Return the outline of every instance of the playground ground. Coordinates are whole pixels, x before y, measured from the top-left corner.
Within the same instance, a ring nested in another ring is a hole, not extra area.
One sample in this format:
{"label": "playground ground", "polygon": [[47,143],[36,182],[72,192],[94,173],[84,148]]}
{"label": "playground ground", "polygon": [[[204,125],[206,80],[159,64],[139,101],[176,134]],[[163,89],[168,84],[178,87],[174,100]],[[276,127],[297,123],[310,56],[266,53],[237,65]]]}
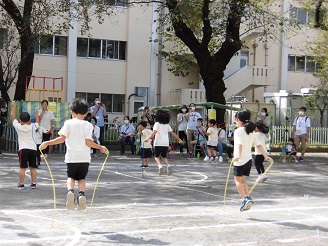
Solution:
{"label": "playground ground", "polygon": [[[271,155],[276,161],[268,173],[268,180],[257,185],[251,195],[254,201],[253,207],[249,211],[239,212],[241,200],[235,187],[231,172],[224,206],[224,191],[230,163],[206,162],[201,160],[187,158],[185,154],[175,154],[170,161],[173,166],[173,176],[159,176],[153,159],[149,169],[142,173],[140,169],[141,160],[136,156],[129,155],[121,156],[117,150],[110,153],[99,181],[95,194],[92,208],[88,207],[83,211],[69,211],[65,209],[66,189],[66,168],[63,154],[54,154],[48,157],[56,189],[56,200],[54,196],[52,182],[48,169],[44,163],[38,173],[37,189],[18,190],[18,156],[14,153],[4,153],[0,158],[0,245],[164,245],[190,246],[203,245],[328,245],[328,236],[327,153],[309,153],[300,165],[277,162],[278,154]],[[87,189],[86,194],[88,206],[92,199],[93,189],[106,156],[102,156],[92,161],[87,179]],[[257,176],[254,166],[247,182],[251,188]],[[25,183],[30,184],[29,171]],[[54,210],[54,200],[57,206]]]}

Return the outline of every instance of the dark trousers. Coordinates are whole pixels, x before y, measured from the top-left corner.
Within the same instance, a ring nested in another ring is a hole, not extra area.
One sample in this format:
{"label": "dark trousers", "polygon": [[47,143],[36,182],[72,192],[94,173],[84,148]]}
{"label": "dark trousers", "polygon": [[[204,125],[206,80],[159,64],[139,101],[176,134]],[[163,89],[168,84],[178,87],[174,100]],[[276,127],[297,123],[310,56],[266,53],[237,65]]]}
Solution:
{"label": "dark trousers", "polygon": [[[189,154],[189,150],[187,142],[187,136],[185,131],[178,131],[178,135],[180,139],[184,141],[184,143],[186,143],[187,154],[188,152]],[[180,153],[184,152],[183,151],[184,144],[180,144],[179,147]]]}
{"label": "dark trousers", "polygon": [[[43,141],[47,141],[50,140],[51,136],[51,133],[47,134],[45,133],[44,132],[42,136],[43,140]],[[49,152],[49,145],[47,148],[43,150],[44,155],[45,154],[48,154]]]}
{"label": "dark trousers", "polygon": [[100,134],[99,139],[100,145],[104,145],[104,137],[105,127],[103,126],[99,126],[100,130]]}
{"label": "dark trousers", "polygon": [[121,153],[124,154],[125,150],[125,146],[127,142],[129,142],[131,149],[132,154],[136,153],[135,152],[134,145],[135,141],[135,137],[128,136],[126,137],[121,139]]}

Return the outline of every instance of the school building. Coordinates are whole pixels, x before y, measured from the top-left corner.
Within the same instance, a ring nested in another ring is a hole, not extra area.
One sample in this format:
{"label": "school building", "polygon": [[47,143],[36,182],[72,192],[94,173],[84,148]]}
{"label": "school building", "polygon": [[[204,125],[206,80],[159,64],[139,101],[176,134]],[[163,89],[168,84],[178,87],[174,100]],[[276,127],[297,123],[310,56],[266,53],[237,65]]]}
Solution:
{"label": "school building", "polygon": [[[106,105],[110,118],[127,115],[131,117],[136,116],[139,107],[144,106],[183,104],[206,101],[204,88],[198,73],[192,71],[188,77],[176,77],[167,70],[167,64],[156,55],[158,51],[158,44],[149,40],[161,38],[156,34],[157,22],[153,22],[158,18],[157,5],[128,7],[122,1],[112,0],[107,3],[113,5],[116,15],[106,19],[100,26],[95,19],[91,23],[91,37],[79,34],[80,27],[78,22],[72,22],[73,29],[61,35],[45,36],[35,49],[35,55],[33,75],[37,77],[31,79],[27,100],[55,99],[62,102],[69,102],[76,97],[86,98],[91,105],[95,97],[99,96]],[[312,73],[316,71],[316,65],[312,59],[312,55],[306,48],[306,42],[317,36],[317,31],[309,29],[309,25],[312,15],[301,9],[291,1],[281,0],[279,11],[284,14],[289,8],[303,26],[296,34],[287,31],[283,32],[279,41],[263,40],[263,31],[258,29],[241,37],[248,48],[237,52],[227,68],[224,79],[227,87],[225,94],[227,101],[272,102],[276,104],[278,108],[299,107],[304,103],[298,99],[304,94],[301,90],[310,91],[312,86],[317,82]],[[50,93],[48,89],[61,91],[59,93]],[[41,94],[36,88],[44,89]]]}

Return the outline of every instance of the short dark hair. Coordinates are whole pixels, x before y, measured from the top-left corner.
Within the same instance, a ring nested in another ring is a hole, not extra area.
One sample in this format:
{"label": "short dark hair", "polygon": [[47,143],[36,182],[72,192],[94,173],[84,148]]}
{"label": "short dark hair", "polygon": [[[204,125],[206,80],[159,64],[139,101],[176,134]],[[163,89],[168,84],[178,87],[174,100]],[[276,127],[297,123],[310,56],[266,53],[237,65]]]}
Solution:
{"label": "short dark hair", "polygon": [[84,115],[85,114],[88,112],[88,105],[85,99],[77,98],[73,100],[70,105],[70,110],[75,113],[78,114]]}
{"label": "short dark hair", "polygon": [[304,113],[306,111],[306,107],[302,106],[303,107],[298,108],[304,110]]}
{"label": "short dark hair", "polygon": [[202,118],[198,118],[197,121],[199,121],[203,122],[203,119]]}
{"label": "short dark hair", "polygon": [[209,119],[211,120],[207,121],[213,125],[217,124],[216,123],[216,120],[214,119]]}
{"label": "short dark hair", "polygon": [[157,110],[156,113],[156,121],[160,123],[161,124],[168,124],[170,121],[170,115],[169,111],[165,110]]}
{"label": "short dark hair", "polygon": [[92,119],[93,120],[95,121],[95,124],[97,124],[97,120],[95,116],[91,116],[90,119],[90,123]]}
{"label": "short dark hair", "polygon": [[183,113],[182,110],[184,107],[187,111],[187,106],[183,104],[181,108],[180,109],[180,113]]}
{"label": "short dark hair", "polygon": [[290,142],[294,143],[294,138],[290,138],[289,137],[288,142]]}
{"label": "short dark hair", "polygon": [[147,126],[147,122],[145,121],[140,121],[138,125],[140,125],[144,127],[145,129]]}
{"label": "short dark hair", "polygon": [[20,115],[20,121],[22,121],[24,123],[28,123],[29,122],[31,118],[30,119],[30,114],[27,112],[22,112]]}
{"label": "short dark hair", "polygon": [[41,104],[46,103],[48,104],[46,105],[49,105],[48,100],[43,100],[42,99]]}

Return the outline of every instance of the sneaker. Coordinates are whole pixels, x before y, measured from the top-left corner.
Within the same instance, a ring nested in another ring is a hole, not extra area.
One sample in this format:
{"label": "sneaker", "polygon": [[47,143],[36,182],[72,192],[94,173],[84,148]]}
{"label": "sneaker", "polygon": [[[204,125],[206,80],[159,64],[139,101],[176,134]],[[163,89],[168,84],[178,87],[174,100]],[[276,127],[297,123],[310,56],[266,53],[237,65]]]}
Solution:
{"label": "sneaker", "polygon": [[303,157],[299,157],[298,161],[303,161],[304,160]]}
{"label": "sneaker", "polygon": [[299,164],[299,161],[297,160],[295,160],[295,164]]}
{"label": "sneaker", "polygon": [[263,182],[267,180],[268,179],[266,175],[264,174],[262,175],[261,176],[261,182]]}
{"label": "sneaker", "polygon": [[219,162],[223,162],[223,157],[221,156],[219,156]]}
{"label": "sneaker", "polygon": [[30,186],[31,189],[36,189],[36,183],[31,183]]}
{"label": "sneaker", "polygon": [[189,158],[190,157],[193,157],[193,154],[192,153],[188,153]]}
{"label": "sneaker", "polygon": [[211,159],[207,156],[205,156],[204,161],[209,161]]}
{"label": "sneaker", "polygon": [[167,167],[167,174],[168,176],[172,175],[172,166],[170,165],[168,166]]}
{"label": "sneaker", "polygon": [[159,167],[159,174],[160,176],[163,175],[163,167],[161,167],[163,166]]}
{"label": "sneaker", "polygon": [[17,187],[19,188],[17,189],[24,189],[25,187],[25,185],[20,183],[19,183]]}
{"label": "sneaker", "polygon": [[86,196],[85,198],[84,194],[79,193],[78,198],[78,205],[77,209],[79,210],[83,210],[86,209]]}
{"label": "sneaker", "polygon": [[66,208],[70,210],[74,210],[75,209],[74,198],[74,192],[70,190],[67,195],[67,197]]}
{"label": "sneaker", "polygon": [[148,168],[150,166],[143,164],[139,167],[144,168]]}
{"label": "sneaker", "polygon": [[250,209],[253,203],[252,199],[248,196],[249,197],[245,197],[242,202],[240,210],[242,213],[242,211],[246,211]]}
{"label": "sneaker", "polygon": [[286,162],[285,158],[283,161],[282,159],[282,163],[286,163]]}
{"label": "sneaker", "polygon": [[259,174],[255,181],[256,183],[257,181],[257,183],[262,181],[262,174]]}
{"label": "sneaker", "polygon": [[215,157],[212,157],[208,160],[211,161],[215,161]]}

